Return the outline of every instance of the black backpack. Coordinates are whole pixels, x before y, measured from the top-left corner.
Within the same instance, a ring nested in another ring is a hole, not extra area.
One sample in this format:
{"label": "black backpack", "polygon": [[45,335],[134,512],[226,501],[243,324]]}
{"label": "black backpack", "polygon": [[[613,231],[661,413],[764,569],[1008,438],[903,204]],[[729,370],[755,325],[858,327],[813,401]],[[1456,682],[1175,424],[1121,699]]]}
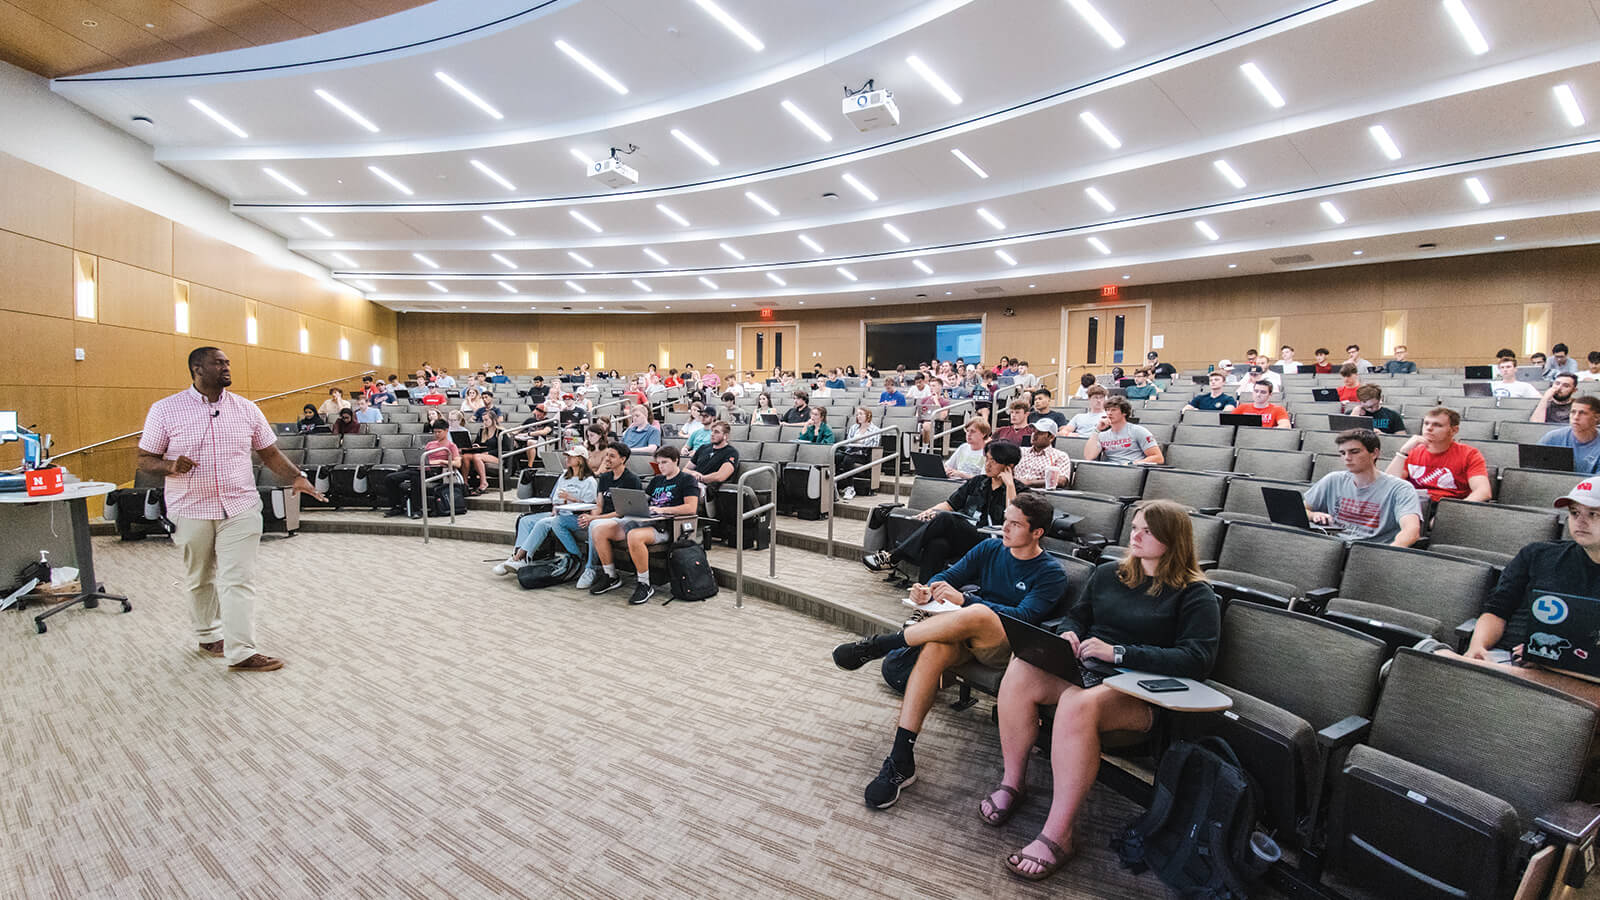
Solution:
{"label": "black backpack", "polygon": [[668,556],[668,567],[671,595],[668,600],[703,601],[718,594],[717,582],[704,549],[698,541],[691,538],[677,541],[671,545]]}
{"label": "black backpack", "polygon": [[1226,742],[1214,736],[1194,741],[1176,741],[1161,758],[1156,777],[1154,797],[1148,810],[1111,841],[1124,866],[1137,873],[1151,868],[1161,881],[1187,900],[1241,900],[1249,895],[1245,880],[1259,875],[1250,844],[1258,813],[1258,791]]}
{"label": "black backpack", "polygon": [[535,589],[548,587],[575,580],[584,567],[578,557],[563,553],[558,553],[551,557],[531,560],[517,570],[517,579],[520,586],[526,589]]}

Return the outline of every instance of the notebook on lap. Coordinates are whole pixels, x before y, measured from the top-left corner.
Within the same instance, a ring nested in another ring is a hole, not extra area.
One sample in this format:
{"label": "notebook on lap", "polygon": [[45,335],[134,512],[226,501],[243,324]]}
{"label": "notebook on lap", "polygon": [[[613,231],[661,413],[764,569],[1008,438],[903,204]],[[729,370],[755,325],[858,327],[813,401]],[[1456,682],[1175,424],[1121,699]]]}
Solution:
{"label": "notebook on lap", "polygon": [[1070,643],[1053,632],[1007,615],[1000,615],[1000,619],[1013,655],[1051,674],[1087,689],[1096,686],[1106,677],[1118,674],[1119,669],[1093,659],[1082,663],[1073,653]]}

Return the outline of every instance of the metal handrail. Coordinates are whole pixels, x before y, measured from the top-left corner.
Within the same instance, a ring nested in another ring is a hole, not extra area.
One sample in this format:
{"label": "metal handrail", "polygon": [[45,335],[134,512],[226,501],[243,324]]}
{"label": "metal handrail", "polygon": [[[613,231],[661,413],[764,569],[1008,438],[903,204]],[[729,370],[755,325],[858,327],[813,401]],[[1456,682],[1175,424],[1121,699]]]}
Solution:
{"label": "metal handrail", "polygon": [[[430,543],[429,519],[427,497],[428,487],[431,483],[444,481],[452,475],[460,474],[447,463],[442,472],[434,476],[426,476],[427,460],[425,454],[419,474],[419,487],[423,537],[425,543]],[[450,490],[449,517],[451,525],[455,524],[456,514],[454,503],[454,492]]]}
{"label": "metal handrail", "polygon": [[[930,445],[935,445],[940,438],[949,436],[959,430],[964,430],[969,423],[964,418],[961,423],[951,426],[943,431],[937,432],[931,436]],[[947,413],[965,404],[969,405],[976,411],[976,398],[970,397],[961,399],[940,410]]]}
{"label": "metal handrail", "polygon": [[[284,392],[255,399],[251,403],[258,403],[310,390],[327,385],[339,383],[370,374],[376,375],[376,370],[369,369],[355,374],[310,385]],[[50,456],[54,460],[59,460],[68,456],[93,450],[100,447],[142,435],[142,429],[137,431],[97,442]]]}
{"label": "metal handrail", "polygon": [[[770,511],[769,520],[769,577],[776,577],[777,517],[776,513],[778,492],[781,487],[781,470],[776,463],[767,463],[750,468],[741,474],[735,483],[736,505],[735,543],[736,561],[736,608],[742,608],[744,576],[743,572],[744,530],[746,519]],[[748,511],[744,507],[744,491],[746,479],[761,471],[771,471],[773,475],[773,501]]]}
{"label": "metal handrail", "polygon": [[[893,497],[895,503],[899,502],[899,490],[902,471],[902,458],[899,452],[899,435],[901,431],[900,426],[888,426],[875,434],[880,436],[884,433],[891,431],[896,432],[895,445],[896,451],[892,456],[895,466]],[[835,484],[875,467],[887,463],[891,457],[881,456],[855,468],[834,475]],[[827,557],[832,558],[834,554],[834,524],[837,516],[831,514],[828,518],[827,546],[826,553]]]}
{"label": "metal handrail", "polygon": [[505,460],[512,456],[527,452],[531,449],[536,450],[543,444],[559,440],[559,415],[555,418],[547,418],[525,423],[514,428],[501,430],[500,434],[513,436],[541,425],[552,424],[557,427],[558,433],[546,439],[536,441],[530,446],[517,447],[496,456],[498,467],[497,475],[498,495],[498,511],[504,512],[505,508],[504,490],[505,486]]}

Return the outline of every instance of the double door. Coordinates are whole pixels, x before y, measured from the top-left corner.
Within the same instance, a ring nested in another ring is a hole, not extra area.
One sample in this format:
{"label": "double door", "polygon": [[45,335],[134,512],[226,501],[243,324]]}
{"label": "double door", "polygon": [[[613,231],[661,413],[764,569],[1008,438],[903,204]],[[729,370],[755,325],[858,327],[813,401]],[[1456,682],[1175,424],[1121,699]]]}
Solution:
{"label": "double door", "polygon": [[1065,352],[1060,383],[1063,389],[1075,390],[1078,378],[1085,370],[1094,374],[1108,373],[1113,366],[1120,366],[1130,378],[1133,370],[1144,363],[1148,342],[1148,307],[1143,305],[1130,306],[1102,306],[1067,310],[1064,339]]}
{"label": "double door", "polygon": [[740,355],[738,367],[741,371],[753,371],[763,377],[774,368],[793,370],[797,368],[797,339],[798,325],[773,325],[769,326],[741,326]]}

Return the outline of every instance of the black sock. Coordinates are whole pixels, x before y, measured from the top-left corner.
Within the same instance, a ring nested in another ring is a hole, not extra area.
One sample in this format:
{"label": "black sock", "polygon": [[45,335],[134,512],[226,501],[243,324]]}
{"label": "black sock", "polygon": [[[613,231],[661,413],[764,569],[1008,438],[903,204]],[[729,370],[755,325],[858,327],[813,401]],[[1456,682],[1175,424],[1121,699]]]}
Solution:
{"label": "black sock", "polygon": [[894,761],[896,768],[903,774],[908,775],[913,773],[915,768],[914,755],[914,747],[918,733],[902,728],[897,728],[893,747],[889,757]]}
{"label": "black sock", "polygon": [[897,649],[907,646],[903,631],[877,635],[870,639],[874,650],[881,655],[885,655]]}

